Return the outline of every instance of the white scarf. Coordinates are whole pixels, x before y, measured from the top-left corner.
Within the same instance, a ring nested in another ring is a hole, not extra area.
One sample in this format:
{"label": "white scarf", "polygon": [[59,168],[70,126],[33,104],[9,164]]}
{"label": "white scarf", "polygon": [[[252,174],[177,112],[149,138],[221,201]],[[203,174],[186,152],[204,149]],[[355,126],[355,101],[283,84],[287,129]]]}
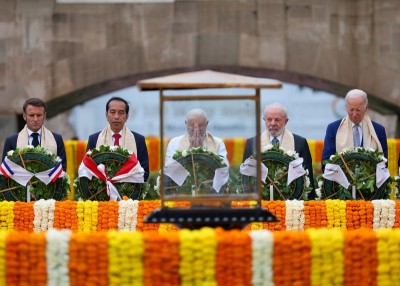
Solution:
{"label": "white scarf", "polygon": [[[41,138],[40,145],[45,148],[51,151],[52,153],[57,154],[57,144],[55,140],[54,136],[51,131],[50,131],[42,125],[41,130]],[[28,146],[29,144],[29,139],[27,125],[25,125],[23,129],[19,132],[17,140],[17,148],[24,148]]]}
{"label": "white scarf", "polygon": [[[132,132],[125,126],[124,127],[121,132],[122,132],[122,142],[120,142],[120,146],[125,149],[132,152],[137,156],[137,150],[136,141],[134,136]],[[109,125],[101,131],[98,137],[96,145],[96,148],[98,148],[102,145],[104,145],[113,146],[112,137],[113,132],[110,127]]]}
{"label": "white scarf", "polygon": [[[214,137],[211,133],[207,132],[206,137],[204,141],[202,146],[206,148],[209,151],[213,153],[218,154],[219,144],[221,144],[221,143],[216,141]],[[188,134],[186,133],[182,138],[179,144],[178,150],[182,151],[187,149],[190,147],[190,143]]]}
{"label": "white scarf", "polygon": [[[337,131],[336,138],[336,152],[340,153],[345,149],[350,147],[354,147],[352,122],[347,115],[341,122]],[[367,114],[365,114],[362,123],[363,148],[371,148],[376,150],[383,151],[381,144],[377,136],[371,120]]]}
{"label": "white scarf", "polygon": [[[289,130],[285,129],[282,135],[282,139],[279,143],[279,145],[282,149],[295,151],[294,137],[293,135]],[[263,151],[267,145],[271,144],[270,141],[270,135],[268,129],[261,134],[261,139],[260,137],[261,143],[261,150]]]}

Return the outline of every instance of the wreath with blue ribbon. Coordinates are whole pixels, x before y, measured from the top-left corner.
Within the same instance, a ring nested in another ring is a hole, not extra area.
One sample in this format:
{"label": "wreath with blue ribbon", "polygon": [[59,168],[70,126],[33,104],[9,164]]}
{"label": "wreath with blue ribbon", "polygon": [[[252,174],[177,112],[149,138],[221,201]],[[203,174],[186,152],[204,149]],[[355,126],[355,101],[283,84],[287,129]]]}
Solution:
{"label": "wreath with blue ribbon", "polygon": [[[5,175],[0,176],[0,200],[15,201],[27,201],[27,190],[28,188],[31,195],[31,200],[49,199],[62,200],[67,197],[69,190],[69,176],[64,172],[64,176],[60,176],[56,180],[46,184],[34,176],[31,178],[26,186],[21,185],[12,178]],[[11,151],[8,152],[7,159],[28,171],[34,174],[53,169],[55,170],[60,168],[61,159],[42,146],[30,147],[22,148]],[[1,167],[4,171],[10,175],[13,173],[12,168],[8,167],[5,159]],[[52,175],[51,171],[48,175]]]}

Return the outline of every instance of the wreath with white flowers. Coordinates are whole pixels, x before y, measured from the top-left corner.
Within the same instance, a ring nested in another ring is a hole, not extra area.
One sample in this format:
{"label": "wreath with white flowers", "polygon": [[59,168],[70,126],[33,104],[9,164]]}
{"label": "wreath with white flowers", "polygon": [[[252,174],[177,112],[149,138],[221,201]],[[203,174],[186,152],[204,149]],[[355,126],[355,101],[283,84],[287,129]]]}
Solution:
{"label": "wreath with white flowers", "polygon": [[[261,161],[268,169],[268,174],[264,184],[262,181],[262,200],[270,200],[270,185],[273,189],[273,196],[274,200],[285,200],[302,199],[307,200],[308,193],[312,192],[312,189],[308,175],[308,169],[305,174],[292,181],[289,185],[287,185],[288,177],[289,163],[299,158],[299,156],[297,152],[280,148],[279,145],[272,144],[268,144],[261,154]],[[239,174],[239,179],[242,184],[243,192],[254,192],[257,188],[257,182],[255,177]],[[252,154],[253,158],[256,158],[256,154]]]}
{"label": "wreath with white flowers", "polygon": [[[115,175],[128,160],[132,156],[131,152],[119,146],[114,146],[102,145],[99,147],[87,152],[87,156],[91,158],[97,165],[103,164],[105,167],[107,175],[111,178]],[[107,201],[111,200],[107,194],[107,190],[106,183],[93,175],[92,179],[85,177],[75,178],[74,185],[77,191],[75,197],[79,200],[86,200]],[[148,183],[115,182],[114,184],[121,198],[125,196],[134,200],[141,199],[148,189]]]}
{"label": "wreath with white flowers", "polygon": [[356,199],[369,200],[388,199],[391,192],[391,184],[394,178],[390,177],[378,188],[376,185],[376,167],[378,163],[387,162],[387,160],[382,152],[373,149],[369,149],[361,147],[346,149],[342,152],[331,156],[329,159],[322,162],[325,164],[332,164],[339,165],[343,171],[350,185],[347,189],[338,183],[327,179],[324,179],[322,175],[316,178],[317,186],[318,186],[316,190],[317,199],[343,199],[341,200],[353,199],[352,186],[356,185]]}
{"label": "wreath with white flowers", "polygon": [[[173,159],[181,164],[190,174],[181,186],[178,186],[169,176],[164,176],[164,193],[167,195],[187,195],[192,196],[192,191],[196,191],[196,195],[217,195],[216,191],[213,188],[213,180],[216,169],[226,167],[227,166],[222,157],[202,147],[198,147],[194,148],[190,148],[182,151],[178,150],[173,154]],[[223,195],[229,192],[228,183],[226,183],[220,190],[218,194]],[[158,185],[154,188],[158,191],[159,187]],[[156,182],[159,184],[159,178]]]}
{"label": "wreath with white flowers", "polygon": [[[69,192],[70,180],[68,174],[65,172],[63,176],[61,176],[54,182],[46,184],[34,176],[31,178],[26,186],[21,185],[13,179],[0,176],[0,200],[15,201],[27,201],[27,189],[29,189],[31,200],[50,199],[61,200],[66,198]],[[46,148],[40,146],[34,147],[30,145],[25,148],[18,148],[7,153],[7,158],[12,162],[32,173],[35,174],[52,169],[59,163],[61,162],[61,158],[54,154]]]}

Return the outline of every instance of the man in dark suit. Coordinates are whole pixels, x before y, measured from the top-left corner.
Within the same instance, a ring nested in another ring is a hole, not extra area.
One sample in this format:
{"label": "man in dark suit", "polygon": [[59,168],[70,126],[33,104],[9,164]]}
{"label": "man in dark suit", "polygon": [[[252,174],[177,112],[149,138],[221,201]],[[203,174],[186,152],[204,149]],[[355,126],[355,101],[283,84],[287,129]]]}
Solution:
{"label": "man in dark suit", "polygon": [[[264,114],[263,118],[266,127],[266,131],[262,133],[260,138],[261,144],[261,149],[263,149],[270,144],[279,144],[280,147],[287,150],[291,150],[297,152],[299,156],[303,158],[303,166],[305,170],[308,170],[310,182],[313,190],[309,195],[310,200],[315,198],[313,174],[312,160],[307,140],[301,136],[291,133],[286,127],[287,122],[289,120],[286,107],[278,103],[273,104],[269,105],[264,109]],[[253,154],[256,146],[255,137],[253,137],[248,139],[246,143],[243,158],[243,162]]]}
{"label": "man in dark suit", "polygon": [[134,153],[145,172],[144,176],[144,180],[147,181],[149,174],[149,161],[147,148],[144,136],[138,133],[129,130],[125,125],[126,122],[129,116],[129,106],[126,100],[119,97],[113,97],[106,103],[106,117],[109,125],[101,131],[90,135],[88,141],[87,150],[89,150],[100,147],[101,145],[120,146]]}
{"label": "man in dark suit", "polygon": [[5,142],[3,149],[2,160],[4,160],[9,151],[19,148],[24,148],[30,145],[35,147],[39,145],[46,148],[61,158],[63,170],[66,171],[66,157],[64,144],[62,136],[56,133],[51,132],[43,126],[46,116],[46,105],[41,99],[35,98],[31,98],[26,100],[23,106],[23,117],[26,122],[25,127],[18,133],[8,137]]}
{"label": "man in dark suit", "polygon": [[381,125],[371,120],[367,114],[368,104],[367,94],[363,91],[358,89],[353,89],[347,93],[345,98],[346,104],[347,116],[344,118],[329,124],[326,131],[322,156],[322,166],[324,170],[324,166],[323,162],[328,159],[337,152],[339,153],[346,149],[360,147],[371,148],[383,152],[385,157],[388,158],[387,139],[384,126]]}

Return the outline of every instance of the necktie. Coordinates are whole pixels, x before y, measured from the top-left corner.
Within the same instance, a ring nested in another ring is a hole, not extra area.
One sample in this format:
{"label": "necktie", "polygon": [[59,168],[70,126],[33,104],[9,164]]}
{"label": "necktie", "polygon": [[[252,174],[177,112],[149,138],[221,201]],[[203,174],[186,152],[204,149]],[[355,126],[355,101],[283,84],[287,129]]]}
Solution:
{"label": "necktie", "polygon": [[35,147],[39,145],[39,141],[38,137],[39,139],[39,134],[35,132],[31,134],[32,138],[33,138],[32,143],[33,146]]}
{"label": "necktie", "polygon": [[114,139],[114,146],[120,146],[120,144],[119,140],[121,137],[121,135],[119,134],[115,134],[113,135]]}
{"label": "necktie", "polygon": [[274,145],[278,145],[279,143],[279,139],[276,137],[274,137],[272,141],[273,146]]}
{"label": "necktie", "polygon": [[353,141],[355,149],[356,147],[360,147],[361,146],[360,141],[359,125],[357,124],[353,126]]}

